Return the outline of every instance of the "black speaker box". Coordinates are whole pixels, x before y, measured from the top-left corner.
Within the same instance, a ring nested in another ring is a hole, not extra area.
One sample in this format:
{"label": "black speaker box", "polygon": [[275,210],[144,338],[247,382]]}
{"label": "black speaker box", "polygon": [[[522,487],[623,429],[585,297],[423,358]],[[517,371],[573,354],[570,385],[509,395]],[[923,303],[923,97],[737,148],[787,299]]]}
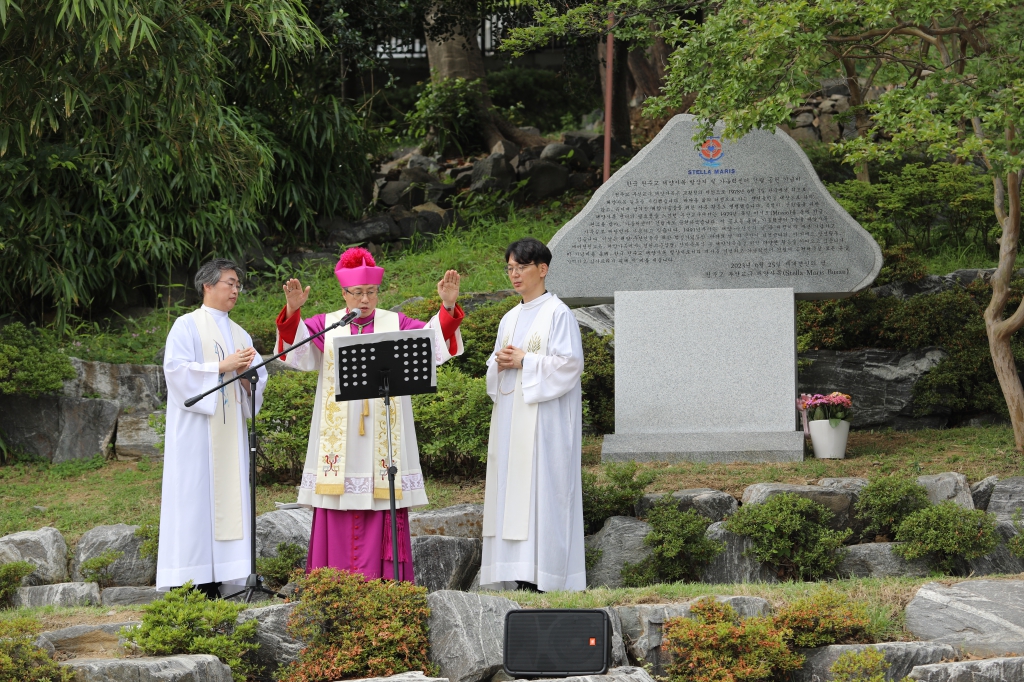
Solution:
{"label": "black speaker box", "polygon": [[601,610],[577,609],[518,609],[506,613],[505,622],[503,666],[508,675],[518,678],[557,677],[604,674],[609,666],[611,646],[611,627],[608,614]]}

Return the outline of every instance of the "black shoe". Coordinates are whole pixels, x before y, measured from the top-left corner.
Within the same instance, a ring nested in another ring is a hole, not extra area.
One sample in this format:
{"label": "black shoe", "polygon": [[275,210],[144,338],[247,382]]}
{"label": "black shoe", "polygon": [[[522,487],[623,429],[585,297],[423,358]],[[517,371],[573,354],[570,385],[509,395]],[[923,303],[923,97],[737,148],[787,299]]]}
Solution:
{"label": "black shoe", "polygon": [[208,599],[212,600],[221,599],[220,589],[221,583],[219,582],[211,582],[195,585],[194,589],[204,594]]}
{"label": "black shoe", "polygon": [[519,590],[537,593],[541,593],[536,584],[534,583],[524,581],[520,581],[516,581],[517,589]]}

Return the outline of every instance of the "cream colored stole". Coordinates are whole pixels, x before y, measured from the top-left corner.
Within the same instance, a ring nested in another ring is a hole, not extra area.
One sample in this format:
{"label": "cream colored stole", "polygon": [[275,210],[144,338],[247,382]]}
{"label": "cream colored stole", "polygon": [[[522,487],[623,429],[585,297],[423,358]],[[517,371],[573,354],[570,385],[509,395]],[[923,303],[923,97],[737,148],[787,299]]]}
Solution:
{"label": "cream colored stole", "polygon": [[[335,401],[335,385],[336,379],[334,337],[351,336],[351,325],[345,325],[326,334],[324,338],[324,355],[321,385],[321,413],[315,491],[316,495],[343,495],[345,491],[349,402]],[[374,481],[373,495],[375,499],[390,499],[387,472],[387,429],[385,408],[383,398],[367,401],[371,408],[368,415],[371,421]],[[398,469],[396,491],[396,499],[402,499],[401,480],[401,448],[402,422],[398,399],[391,398],[392,444],[393,462]],[[399,314],[377,308],[374,320],[374,333],[399,331]],[[325,315],[325,326],[330,326],[342,318],[347,311],[338,311]]]}
{"label": "cream colored stole", "polygon": [[[214,526],[214,539],[218,541],[239,540],[243,538],[241,483],[239,467],[238,412],[240,386],[236,383],[220,390],[214,414],[209,417],[210,437],[213,477]],[[214,316],[202,307],[191,313],[200,337],[205,363],[218,363],[230,354]],[[241,328],[229,319],[235,351],[241,350],[246,344]],[[234,372],[219,375],[218,384],[234,376]]]}
{"label": "cream colored stole", "polygon": [[[530,504],[538,408],[538,404],[527,404],[524,399],[522,384],[522,370],[518,370],[513,397],[502,534],[503,540],[528,540],[532,508]],[[489,537],[496,536],[495,522],[497,491],[497,399],[492,409],[486,475],[483,535]],[[524,352],[545,356],[554,312],[561,302],[554,294],[541,306],[528,332]],[[506,326],[506,338],[502,339],[502,348],[508,344],[522,309],[522,304],[510,311]],[[525,505],[527,512],[517,514]]]}

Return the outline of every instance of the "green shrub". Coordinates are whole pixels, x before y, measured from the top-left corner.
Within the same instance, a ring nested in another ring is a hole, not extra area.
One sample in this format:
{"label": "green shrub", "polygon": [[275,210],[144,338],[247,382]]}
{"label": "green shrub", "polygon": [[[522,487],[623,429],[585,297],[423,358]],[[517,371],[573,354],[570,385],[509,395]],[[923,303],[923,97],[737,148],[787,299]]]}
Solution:
{"label": "green shrub", "polygon": [[430,81],[425,86],[413,111],[406,113],[406,122],[409,127],[409,134],[415,138],[426,140],[422,148],[427,152],[434,151],[445,153],[456,150],[461,155],[480,146],[482,140],[480,122],[481,96],[481,83],[477,80],[468,80],[464,78],[445,78]]}
{"label": "green shrub", "polygon": [[640,471],[636,462],[631,461],[623,463],[610,462],[605,465],[605,475],[610,482],[602,485],[597,483],[597,476],[587,471],[582,471],[582,487],[584,528],[587,536],[600,530],[606,520],[613,516],[633,516],[635,512],[635,505],[646,489],[657,477],[652,471]]}
{"label": "green shrub", "polygon": [[759,561],[776,567],[780,577],[790,579],[819,579],[835,572],[844,554],[843,544],[852,532],[849,528],[839,532],[828,527],[833,517],[832,511],[813,501],[788,492],[772,497],[760,504],[744,505],[726,521],[726,530],[752,538],[754,545],[752,553]]}
{"label": "green shrub", "polygon": [[897,530],[895,540],[902,544],[895,546],[893,551],[904,558],[910,560],[926,557],[933,568],[951,574],[958,569],[961,561],[968,561],[985,555],[994,550],[998,543],[998,537],[995,530],[995,516],[983,510],[967,509],[949,499],[938,504],[920,510],[907,517]]}
{"label": "green shrub", "polygon": [[777,627],[770,618],[750,618],[740,621],[733,607],[708,597],[697,601],[691,608],[692,618],[670,618],[664,625],[663,649],[673,657],[666,670],[671,682],[734,682],[752,680],[769,680],[798,669],[803,665],[804,657],[790,650],[785,641],[786,631]]}
{"label": "green shrub", "polygon": [[279,588],[287,584],[295,570],[301,568],[307,556],[307,551],[300,546],[290,543],[279,543],[276,548],[276,557],[263,557],[257,558],[257,573],[266,579],[271,588]]}
{"label": "green shrub", "polygon": [[426,473],[438,476],[460,475],[470,477],[482,475],[485,470],[489,429],[493,403],[486,392],[486,379],[470,377],[453,367],[441,366],[437,372],[437,393],[413,396],[412,401],[421,465]]}
{"label": "green shrub", "polygon": [[885,682],[887,673],[890,667],[883,652],[870,647],[858,652],[849,651],[840,655],[830,669],[833,682]]}
{"label": "green shrub", "polygon": [[883,265],[872,286],[879,286],[896,282],[913,283],[919,281],[928,275],[928,269],[924,260],[914,252],[913,247],[907,243],[888,248],[883,250]]}
{"label": "green shrub", "polygon": [[24,561],[14,561],[0,565],[0,607],[9,605],[11,599],[21,585],[21,581],[35,570],[35,565]]}
{"label": "green shrub", "polygon": [[109,549],[99,555],[86,560],[82,562],[80,569],[83,576],[87,582],[96,582],[101,587],[105,587],[109,586],[112,579],[112,575],[110,571],[111,566],[120,558],[124,555],[125,552]]}
{"label": "green shrub", "polygon": [[859,498],[855,504],[855,510],[859,518],[866,522],[863,537],[871,539],[876,535],[891,538],[895,535],[896,530],[909,515],[928,506],[929,502],[926,489],[914,480],[891,476],[885,476],[872,481],[859,493]]}
{"label": "green shrub", "polygon": [[297,479],[303,471],[316,392],[318,372],[283,372],[268,379],[259,416],[260,424],[260,444],[272,471]]}
{"label": "green shrub", "polygon": [[614,383],[615,379],[614,350],[611,344],[612,336],[602,337],[593,332],[584,330],[581,336],[584,354],[584,370],[581,379],[582,391],[584,399],[584,423],[591,432],[598,434],[614,433],[615,427]]}
{"label": "green shrub", "polygon": [[76,373],[67,356],[58,349],[58,340],[51,331],[35,328],[29,329],[18,321],[0,328],[0,394],[18,394],[34,397],[47,393],[52,393],[62,389],[64,380],[74,378]]}
{"label": "green shrub", "polygon": [[158,553],[159,531],[159,524],[147,523],[139,527],[134,533],[135,536],[143,539],[139,551],[139,556],[144,559],[151,558],[155,559]]}
{"label": "green shrub", "polygon": [[870,617],[864,604],[852,601],[849,597],[830,589],[824,589],[812,595],[790,602],[773,616],[776,627],[787,630],[786,641],[796,647],[816,647],[834,644],[843,644],[873,641],[870,632]]}
{"label": "green shrub", "polygon": [[507,112],[515,112],[510,118],[517,125],[532,125],[545,132],[559,130],[565,127],[563,121],[571,121],[570,127],[578,126],[582,116],[601,106],[600,93],[586,83],[571,82],[564,73],[543,69],[510,66],[500,70],[488,72],[486,79],[490,96],[495,106]]}
{"label": "green shrub", "polygon": [[121,630],[121,636],[150,655],[212,654],[231,667],[234,682],[243,682],[260,671],[257,665],[248,660],[247,654],[260,646],[255,641],[258,622],[254,620],[238,625],[236,621],[238,614],[248,606],[224,600],[210,600],[188,582],[184,586],[171,590],[164,597],[145,606],[142,621],[139,627]]}
{"label": "green shrub", "polygon": [[50,657],[44,650],[37,647],[33,643],[38,632],[42,629],[38,621],[31,618],[19,617],[10,619],[0,620],[0,682],[72,682],[75,678],[74,669],[61,665]]}
{"label": "green shrub", "polygon": [[428,657],[427,621],[429,614],[426,599],[426,589],[408,583],[376,580],[364,581],[361,575],[321,567],[300,579],[296,593],[299,600],[289,619],[289,630],[293,636],[307,643],[298,660],[277,670],[276,679],[286,682],[327,682],[331,680],[387,676],[412,670],[420,670],[429,676],[435,673],[436,667]]}
{"label": "green shrub", "polygon": [[725,549],[723,543],[705,538],[705,533],[711,521],[692,510],[680,511],[674,498],[667,494],[649,512],[647,522],[653,527],[643,542],[652,548],[652,554],[637,564],[626,563],[621,572],[625,587],[640,587],[656,583],[668,583],[686,580],[694,581],[699,579],[699,569]]}

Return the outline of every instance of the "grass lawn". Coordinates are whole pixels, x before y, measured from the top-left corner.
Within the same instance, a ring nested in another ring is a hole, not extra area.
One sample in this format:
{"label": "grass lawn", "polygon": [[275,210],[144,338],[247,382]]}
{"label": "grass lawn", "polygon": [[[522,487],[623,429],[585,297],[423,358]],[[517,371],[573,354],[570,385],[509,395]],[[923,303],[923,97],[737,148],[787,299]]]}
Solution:
{"label": "grass lawn", "polygon": [[[739,497],[746,486],[759,482],[812,483],[823,477],[858,476],[868,478],[892,474],[917,476],[951,471],[963,473],[972,483],[991,475],[1008,476],[1024,474],[1024,458],[1013,449],[1013,436],[1010,427],[994,426],[909,432],[852,432],[847,460],[806,460],[797,464],[681,464],[647,463],[640,465],[658,474],[649,491],[658,492],[701,487],[719,489]],[[52,466],[19,464],[0,468],[0,535],[47,526],[57,527],[72,546],[85,531],[97,525],[122,523],[139,525],[158,522],[162,466],[159,462],[106,462],[96,459]],[[427,478],[427,491],[431,509],[483,501],[483,480],[456,482]],[[276,509],[274,502],[295,502],[295,486],[275,484],[258,488],[257,507],[259,514]],[[584,444],[585,467],[601,477],[600,438],[588,437]]]}

